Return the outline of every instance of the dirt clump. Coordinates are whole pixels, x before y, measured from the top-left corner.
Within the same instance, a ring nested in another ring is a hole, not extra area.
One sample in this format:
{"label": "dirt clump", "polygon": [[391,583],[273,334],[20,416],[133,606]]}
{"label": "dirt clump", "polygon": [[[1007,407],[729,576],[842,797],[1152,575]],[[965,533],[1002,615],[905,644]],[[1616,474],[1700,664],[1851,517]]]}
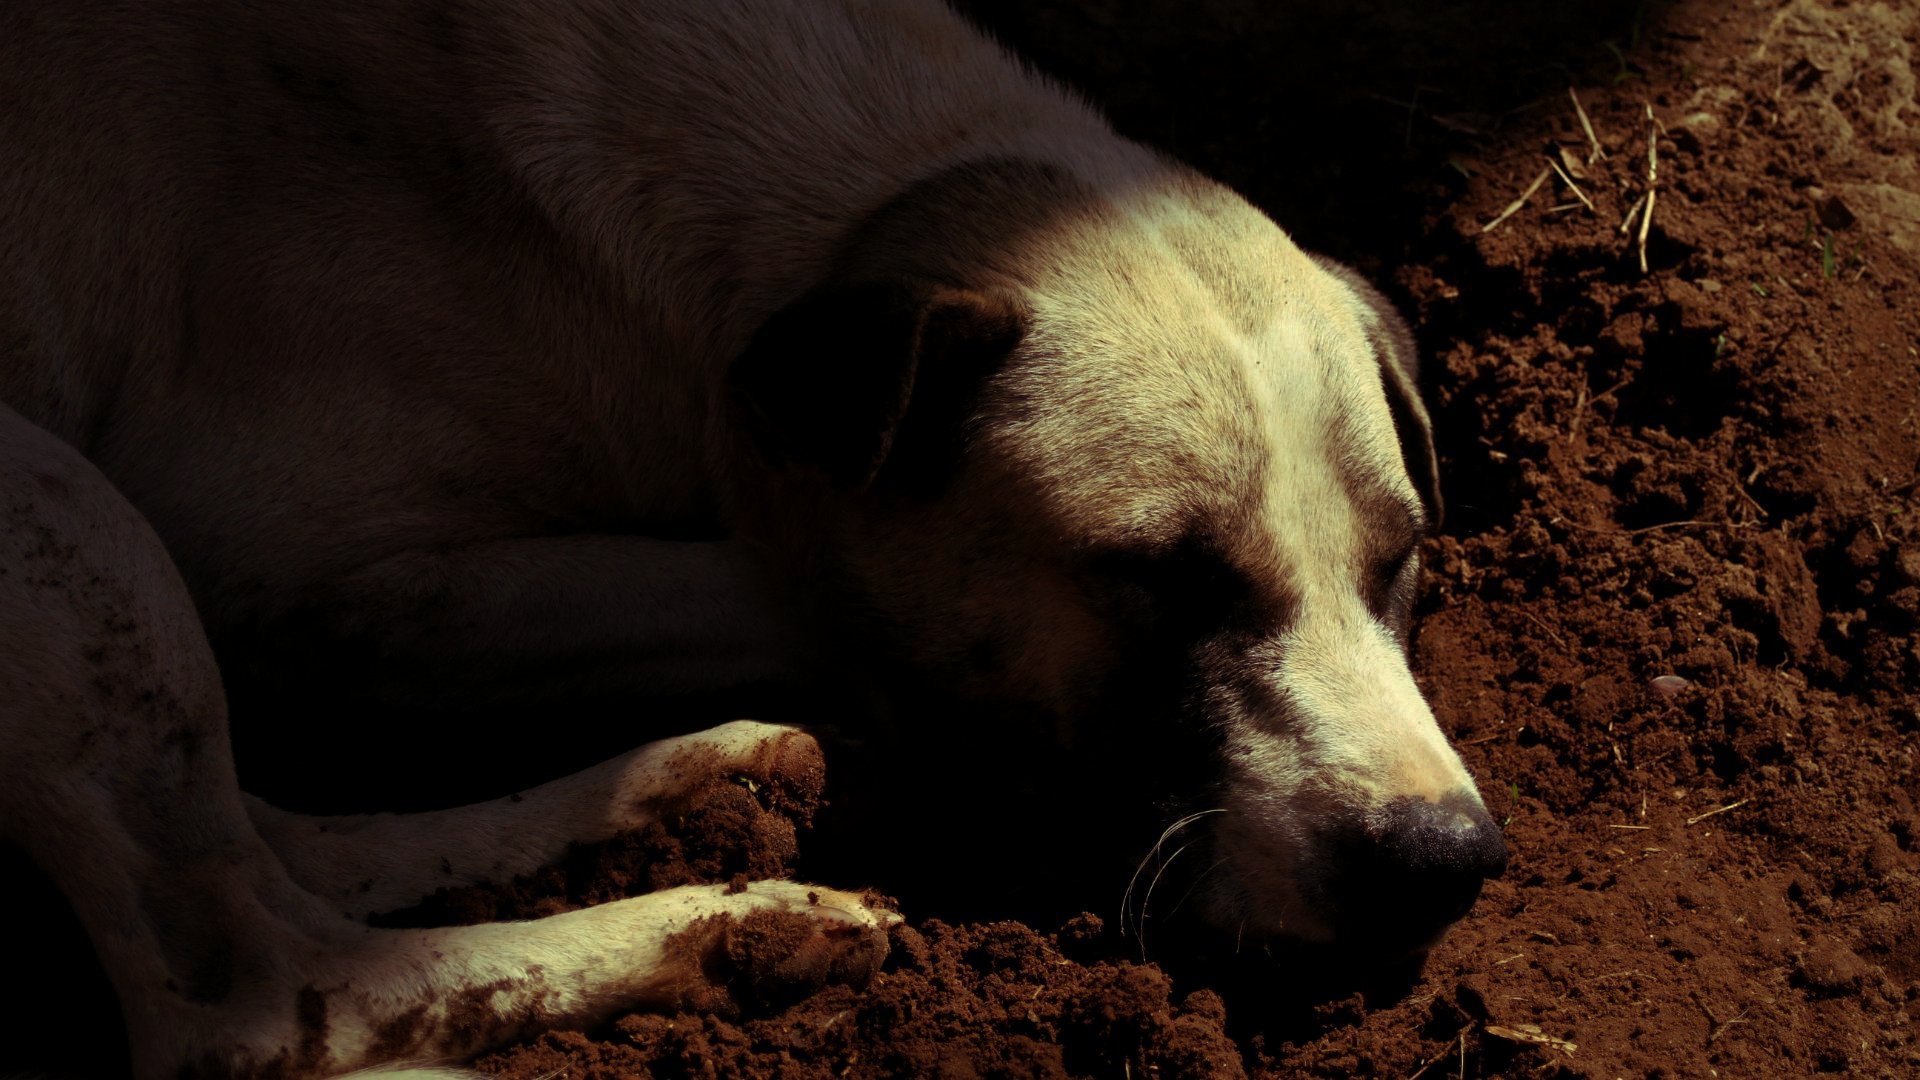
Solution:
{"label": "dirt clump", "polygon": [[[951,926],[932,919],[919,927],[898,927],[886,968],[863,990],[840,987],[823,990],[783,1013],[746,1019],[708,1014],[634,1014],[599,1034],[555,1033],[481,1061],[483,1071],[536,1077],[560,1068],[584,1077],[813,1076],[1046,1077],[1118,1074],[1129,1068],[1144,1076],[1244,1076],[1239,1049],[1224,1031],[1225,1005],[1210,989],[1176,992],[1172,978],[1150,965],[1103,961],[1081,964],[1063,955],[1060,938],[1011,922]],[[1085,922],[1065,933],[1086,932]]]}
{"label": "dirt clump", "polygon": [[511,881],[443,889],[410,908],[371,916],[372,925],[390,927],[425,927],[537,918],[682,885],[731,883],[736,889],[749,880],[783,877],[798,855],[798,832],[809,825],[822,800],[817,775],[807,775],[795,783],[748,784],[741,780],[718,777],[662,802],[651,825],[604,842],[574,845],[561,862]]}

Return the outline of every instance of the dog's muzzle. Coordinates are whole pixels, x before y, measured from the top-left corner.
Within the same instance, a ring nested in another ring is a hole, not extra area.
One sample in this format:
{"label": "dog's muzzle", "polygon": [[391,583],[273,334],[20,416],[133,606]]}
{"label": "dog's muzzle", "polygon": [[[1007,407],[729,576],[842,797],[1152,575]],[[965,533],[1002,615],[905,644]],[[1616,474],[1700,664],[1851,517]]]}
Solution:
{"label": "dog's muzzle", "polygon": [[1327,875],[1321,886],[1337,939],[1368,950],[1400,952],[1424,948],[1469,911],[1487,879],[1501,876],[1508,863],[1508,849],[1499,830],[1477,798],[1455,795],[1437,803],[1415,798],[1401,798],[1362,824],[1344,827],[1324,840]]}

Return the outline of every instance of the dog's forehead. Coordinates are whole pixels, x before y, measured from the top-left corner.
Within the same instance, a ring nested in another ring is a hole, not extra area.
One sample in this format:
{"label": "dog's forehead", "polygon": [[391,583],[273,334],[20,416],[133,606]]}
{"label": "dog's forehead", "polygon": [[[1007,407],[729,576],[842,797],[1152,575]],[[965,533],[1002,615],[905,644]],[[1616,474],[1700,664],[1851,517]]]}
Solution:
{"label": "dog's forehead", "polygon": [[1206,212],[1185,207],[1132,221],[1059,264],[1030,294],[1032,320],[1020,361],[1002,378],[990,438],[1051,501],[1078,540],[1096,546],[1147,546],[1172,542],[1195,530],[1273,537],[1277,518],[1311,526],[1351,547],[1355,501],[1417,508],[1366,329],[1364,306],[1346,285],[1319,268],[1274,225],[1254,210]]}

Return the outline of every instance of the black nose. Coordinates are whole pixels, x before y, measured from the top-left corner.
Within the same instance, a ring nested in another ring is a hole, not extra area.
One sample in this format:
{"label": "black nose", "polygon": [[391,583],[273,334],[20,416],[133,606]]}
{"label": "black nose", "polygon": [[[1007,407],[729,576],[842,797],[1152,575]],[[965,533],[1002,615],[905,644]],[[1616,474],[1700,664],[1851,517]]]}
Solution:
{"label": "black nose", "polygon": [[1461,794],[1437,803],[1419,799],[1404,799],[1333,842],[1328,853],[1328,898],[1339,937],[1357,944],[1392,949],[1413,949],[1432,943],[1445,928],[1466,914],[1478,896],[1484,879],[1500,876],[1507,864],[1508,852],[1499,830],[1477,799]]}

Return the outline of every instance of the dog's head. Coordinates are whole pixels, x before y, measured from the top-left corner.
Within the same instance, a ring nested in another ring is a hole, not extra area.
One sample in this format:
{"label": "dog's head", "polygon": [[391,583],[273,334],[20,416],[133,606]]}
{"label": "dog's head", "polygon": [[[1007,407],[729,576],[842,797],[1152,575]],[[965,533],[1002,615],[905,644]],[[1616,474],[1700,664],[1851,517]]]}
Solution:
{"label": "dog's head", "polygon": [[1136,187],[1095,191],[1050,169],[997,163],[949,172],[901,196],[854,237],[836,274],[766,322],[733,368],[731,392],[760,459],[807,499],[805,536],[819,567],[886,631],[885,644],[913,671],[958,696],[1038,707],[1073,744],[1132,739],[1151,757],[1158,731],[1205,734],[1207,778],[1187,796],[1216,868],[1200,885],[1212,922],[1254,937],[1386,940],[1417,948],[1462,914],[1507,857],[1498,830],[1412,679],[1405,654],[1421,541],[1440,511],[1435,462],[1410,333],[1382,297],[1348,269],[1304,254],[1269,220],[1223,189],[1177,170],[1148,170]]}

